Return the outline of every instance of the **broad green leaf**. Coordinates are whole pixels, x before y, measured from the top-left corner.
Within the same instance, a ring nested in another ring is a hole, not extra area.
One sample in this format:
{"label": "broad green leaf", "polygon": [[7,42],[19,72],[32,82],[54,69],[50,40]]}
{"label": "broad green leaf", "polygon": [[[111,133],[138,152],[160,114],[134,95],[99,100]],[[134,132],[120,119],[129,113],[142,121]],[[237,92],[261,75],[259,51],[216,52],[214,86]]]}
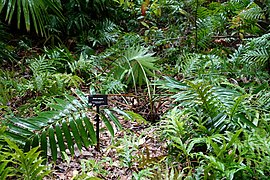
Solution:
{"label": "broad green leaf", "polygon": [[82,119],[77,119],[76,122],[77,126],[81,136],[83,142],[85,147],[88,147],[91,143],[88,138],[88,136],[84,126],[83,127]]}
{"label": "broad green leaf", "polygon": [[107,118],[102,112],[100,115],[103,121],[110,133],[113,138],[114,136],[114,130],[111,124]]}
{"label": "broad green leaf", "polygon": [[91,141],[92,139],[93,144],[96,144],[97,143],[96,134],[92,123],[91,123],[89,118],[85,117],[84,116],[83,120],[85,124],[88,134],[89,133]]}
{"label": "broad green leaf", "polygon": [[69,150],[72,155],[74,155],[74,144],[71,136],[69,126],[68,128],[67,124],[66,121],[62,122],[62,127],[66,140]]}
{"label": "broad green leaf", "polygon": [[32,144],[32,145],[30,146],[35,147],[39,146],[39,135],[35,135],[33,139]]}
{"label": "broad green leaf", "polygon": [[47,132],[45,131],[43,131],[41,135],[40,142],[41,140],[41,148],[42,152],[41,153],[44,158],[47,158],[47,147],[48,149],[47,145],[48,147],[47,142]]}
{"label": "broad green leaf", "polygon": [[64,151],[65,153],[66,148],[64,142],[64,140],[61,128],[60,127],[58,123],[55,127],[55,129],[57,140],[58,145],[61,152]]}
{"label": "broad green leaf", "polygon": [[72,133],[76,143],[80,151],[82,148],[82,141],[77,127],[74,121],[72,120],[70,120],[69,124],[71,128]]}
{"label": "broad green leaf", "polygon": [[50,147],[52,155],[53,162],[54,161],[58,160],[57,159],[57,149],[55,137],[53,126],[52,128],[51,126],[48,130],[49,138]]}

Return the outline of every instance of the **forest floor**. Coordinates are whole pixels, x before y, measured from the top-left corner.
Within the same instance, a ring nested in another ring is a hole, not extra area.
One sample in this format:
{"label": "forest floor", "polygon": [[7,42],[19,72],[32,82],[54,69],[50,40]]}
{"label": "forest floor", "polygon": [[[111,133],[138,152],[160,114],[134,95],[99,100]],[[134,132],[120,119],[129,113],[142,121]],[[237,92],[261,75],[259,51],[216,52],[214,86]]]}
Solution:
{"label": "forest floor", "polygon": [[[128,120],[118,117],[123,129],[116,132],[113,138],[110,135],[104,124],[101,122],[100,143],[100,151],[97,151],[95,147],[83,148],[81,152],[77,149],[73,158],[70,154],[67,154],[65,160],[59,158],[52,168],[52,175],[48,179],[62,180],[77,179],[83,179],[81,175],[84,175],[88,177],[98,177],[102,179],[118,179],[123,180],[132,179],[133,173],[138,173],[140,170],[151,167],[155,163],[159,163],[164,160],[167,154],[166,142],[161,140],[157,126],[152,123],[146,123]],[[80,177],[73,178],[80,173]]]}

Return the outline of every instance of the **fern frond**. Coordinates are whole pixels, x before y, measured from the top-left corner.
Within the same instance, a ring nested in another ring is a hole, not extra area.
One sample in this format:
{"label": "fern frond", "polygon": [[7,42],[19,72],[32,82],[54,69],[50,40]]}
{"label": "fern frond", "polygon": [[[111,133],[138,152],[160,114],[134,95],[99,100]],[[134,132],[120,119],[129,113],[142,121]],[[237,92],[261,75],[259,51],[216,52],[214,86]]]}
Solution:
{"label": "fern frond", "polygon": [[269,33],[260,37],[251,39],[248,39],[246,44],[244,46],[240,46],[234,53],[231,57],[230,60],[232,62],[237,66],[246,71],[249,73],[255,72],[254,73],[259,70],[263,70],[267,65],[270,58],[270,33]]}
{"label": "fern frond", "polygon": [[100,22],[100,21],[94,23],[95,27],[95,30],[90,30],[88,33],[88,41],[92,42],[93,44],[93,46],[96,46],[98,44],[103,45],[107,45],[109,46],[116,42],[117,39],[119,35],[119,29],[117,25],[111,21],[107,19],[105,20]]}
{"label": "fern frond", "polygon": [[[223,131],[227,129],[236,129],[239,127],[245,127],[256,128],[252,121],[253,114],[247,114],[245,109],[251,108],[245,103],[245,99],[248,95],[240,93],[238,91],[228,88],[231,86],[224,84],[228,87],[213,86],[208,83],[204,82],[199,82],[187,81],[184,83],[178,82],[169,78],[161,84],[168,88],[173,92],[172,89],[175,89],[177,93],[172,96],[177,107],[181,107],[185,111],[187,111],[193,114],[192,118],[197,122],[203,122],[206,127],[211,130]],[[202,117],[200,112],[204,112]]]}
{"label": "fern frond", "polygon": [[250,8],[242,11],[239,15],[245,19],[250,20],[254,20],[252,21],[262,19],[264,16],[262,9],[258,6],[256,6],[251,8]]}
{"label": "fern frond", "polygon": [[35,59],[30,62],[30,66],[29,66],[34,75],[36,75],[44,73],[51,73],[55,72],[56,69],[52,66],[52,61],[49,61],[47,60],[45,55],[43,56],[39,56],[39,58],[37,59]]}
{"label": "fern frond", "polygon": [[254,65],[254,62],[257,62],[257,65],[261,66],[265,64],[269,59],[270,56],[268,51],[270,51],[265,48],[266,47],[262,47],[258,49],[255,49],[246,53],[243,58],[242,61],[246,62],[250,65]]}

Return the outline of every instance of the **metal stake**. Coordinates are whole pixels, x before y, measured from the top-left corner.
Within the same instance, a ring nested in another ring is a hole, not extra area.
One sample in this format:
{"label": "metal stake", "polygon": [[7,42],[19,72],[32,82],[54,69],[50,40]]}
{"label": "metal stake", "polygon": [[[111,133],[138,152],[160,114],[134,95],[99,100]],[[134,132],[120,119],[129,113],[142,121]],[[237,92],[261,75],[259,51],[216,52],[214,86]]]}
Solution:
{"label": "metal stake", "polygon": [[96,105],[96,118],[95,116],[96,120],[96,137],[97,141],[96,150],[99,151],[100,151],[100,147],[99,134],[99,122],[100,124],[99,113],[100,113],[99,110],[99,105]]}

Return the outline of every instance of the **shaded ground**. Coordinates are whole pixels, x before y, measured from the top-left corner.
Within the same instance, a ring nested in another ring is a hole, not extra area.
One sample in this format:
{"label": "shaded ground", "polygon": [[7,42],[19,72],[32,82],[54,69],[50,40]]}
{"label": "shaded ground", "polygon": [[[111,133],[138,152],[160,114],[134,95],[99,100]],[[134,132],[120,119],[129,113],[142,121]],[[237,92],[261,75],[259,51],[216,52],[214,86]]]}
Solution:
{"label": "shaded ground", "polygon": [[[159,140],[159,139],[155,134],[156,132],[154,126],[150,128],[146,125],[135,122],[131,122],[126,120],[120,119],[120,121],[123,127],[123,130],[117,131],[113,141],[107,131],[100,132],[100,152],[96,151],[94,146],[84,150],[80,153],[77,149],[75,157],[71,158],[71,156],[65,161],[59,159],[52,168],[53,172],[51,177],[47,178],[49,179],[66,180],[71,179],[77,174],[81,175],[81,174],[98,177],[102,179],[119,179],[124,180],[132,178],[132,173],[137,172],[147,167],[151,167],[153,163],[163,160],[167,153],[165,143]],[[83,179],[83,176],[76,178],[79,179]],[[104,127],[102,125],[101,131]]]}

